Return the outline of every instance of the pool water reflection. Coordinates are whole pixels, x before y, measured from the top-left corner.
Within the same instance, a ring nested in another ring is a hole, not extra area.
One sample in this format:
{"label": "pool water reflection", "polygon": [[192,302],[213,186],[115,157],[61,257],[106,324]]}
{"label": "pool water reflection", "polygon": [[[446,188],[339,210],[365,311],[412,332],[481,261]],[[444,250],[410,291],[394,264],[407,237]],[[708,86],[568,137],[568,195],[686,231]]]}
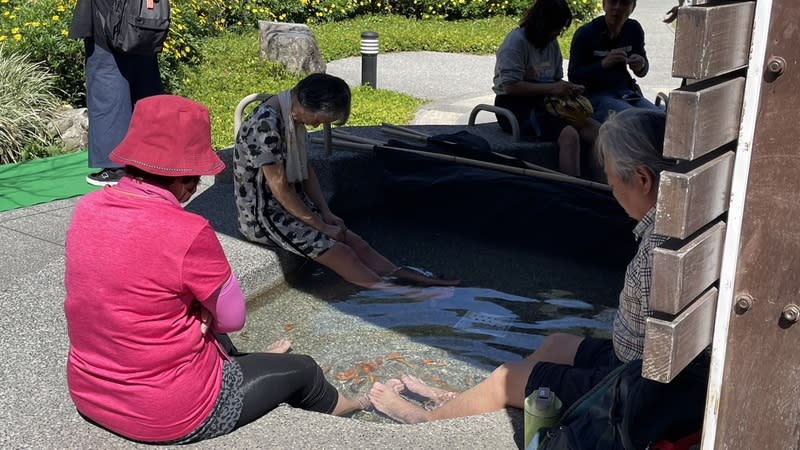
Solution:
{"label": "pool water reflection", "polygon": [[[293,351],[310,355],[316,359],[334,385],[348,395],[367,392],[373,381],[385,381],[405,373],[413,374],[428,383],[450,390],[465,390],[486,377],[494,367],[506,361],[518,359],[534,351],[547,334],[565,332],[589,336],[609,336],[614,309],[569,298],[569,292],[560,291],[539,293],[536,298],[527,298],[490,289],[471,287],[421,289],[422,294],[413,298],[376,290],[357,291],[341,282],[327,291],[339,294],[339,299],[322,300],[312,293],[286,287],[250,302],[247,327],[233,338],[243,351],[258,351],[277,338],[286,337],[293,341]],[[356,417],[367,420],[388,420],[370,412],[361,412]]]}

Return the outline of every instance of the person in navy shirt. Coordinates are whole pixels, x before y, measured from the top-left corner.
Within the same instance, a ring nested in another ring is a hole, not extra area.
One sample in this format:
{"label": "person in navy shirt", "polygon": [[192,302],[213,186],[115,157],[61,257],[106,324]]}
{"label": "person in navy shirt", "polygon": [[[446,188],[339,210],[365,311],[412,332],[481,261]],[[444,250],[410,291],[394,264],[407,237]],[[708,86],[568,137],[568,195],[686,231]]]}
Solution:
{"label": "person in navy shirt", "polygon": [[571,82],[585,86],[585,96],[589,98],[594,109],[594,118],[601,122],[605,121],[610,111],[619,111],[633,107],[660,109],[651,102],[643,97],[640,89],[628,69],[637,77],[642,78],[649,72],[649,63],[645,52],[644,31],[638,21],[629,18],[636,5],[636,0],[603,0],[603,9],[605,14],[582,26],[575,33],[571,44],[568,77]]}

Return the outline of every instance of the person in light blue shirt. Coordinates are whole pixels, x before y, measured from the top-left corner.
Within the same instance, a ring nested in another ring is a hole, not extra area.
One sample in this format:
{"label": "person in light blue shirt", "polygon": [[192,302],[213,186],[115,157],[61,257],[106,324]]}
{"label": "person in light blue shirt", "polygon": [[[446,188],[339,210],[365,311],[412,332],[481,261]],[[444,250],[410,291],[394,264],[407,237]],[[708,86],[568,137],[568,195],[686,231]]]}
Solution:
{"label": "person in light blue shirt", "polygon": [[[572,125],[562,118],[551,115],[544,109],[547,96],[562,97],[580,95],[584,90],[583,86],[563,80],[563,60],[557,38],[571,24],[572,14],[565,0],[538,0],[526,12],[518,27],[509,33],[497,51],[493,89],[496,95],[495,105],[510,110],[516,118],[523,134],[534,136],[537,140],[557,142],[559,149],[559,171],[574,176],[586,175],[589,169],[596,169],[589,152],[581,156],[581,144],[582,140],[590,148],[596,137],[599,124],[591,120],[579,127]],[[497,114],[498,123],[507,133],[512,128],[504,116]]]}

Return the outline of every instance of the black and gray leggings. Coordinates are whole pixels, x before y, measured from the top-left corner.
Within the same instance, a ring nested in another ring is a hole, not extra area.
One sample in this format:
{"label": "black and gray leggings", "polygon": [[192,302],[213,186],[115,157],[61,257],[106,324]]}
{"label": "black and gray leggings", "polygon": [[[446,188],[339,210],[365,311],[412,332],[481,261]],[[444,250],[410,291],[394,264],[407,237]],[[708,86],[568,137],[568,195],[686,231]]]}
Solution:
{"label": "black and gray leggings", "polygon": [[326,380],[320,366],[310,357],[305,355],[260,353],[239,353],[227,335],[219,334],[215,336],[232,361],[224,363],[222,385],[213,411],[201,426],[185,437],[168,443],[178,443],[182,444],[196,442],[226,434],[261,417],[283,403],[295,407],[322,413],[332,413],[338,401],[338,391]]}
{"label": "black and gray leggings", "polygon": [[[186,444],[209,439],[226,434],[263,416],[284,402],[294,407],[324,413],[332,413],[338,402],[338,392],[325,378],[322,370],[312,358],[306,355],[259,353],[239,353],[227,335],[217,333],[216,338],[226,352],[231,356],[231,360],[223,363],[221,387],[214,408],[211,413],[201,425],[184,437],[165,442],[146,442],[152,444]],[[92,419],[81,414],[87,421],[96,424]],[[136,440],[127,436],[121,435],[129,439]]]}
{"label": "black and gray leggings", "polygon": [[320,366],[310,357],[305,355],[262,353],[239,353],[228,336],[220,334],[216,336],[221,345],[238,364],[241,369],[243,377],[241,388],[243,399],[242,411],[236,424],[236,428],[256,420],[281,404],[286,403],[293,407],[324,413],[332,413],[338,401],[338,392],[325,378]]}
{"label": "black and gray leggings", "polygon": [[325,378],[320,366],[310,357],[306,355],[259,353],[232,355],[241,368],[243,376],[242,390],[243,394],[243,404],[241,413],[236,424],[237,428],[258,419],[282,403],[295,407],[322,413],[331,413],[337,404],[338,392]]}

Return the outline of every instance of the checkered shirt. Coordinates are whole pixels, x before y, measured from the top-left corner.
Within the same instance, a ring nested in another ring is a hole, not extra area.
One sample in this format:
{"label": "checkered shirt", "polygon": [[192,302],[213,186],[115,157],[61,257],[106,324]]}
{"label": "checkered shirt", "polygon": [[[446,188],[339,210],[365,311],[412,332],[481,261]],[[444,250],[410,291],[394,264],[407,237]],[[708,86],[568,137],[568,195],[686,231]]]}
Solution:
{"label": "checkered shirt", "polygon": [[655,218],[655,208],[651,208],[648,212],[636,226],[633,232],[639,242],[639,246],[636,255],[627,267],[624,285],[619,297],[619,305],[613,326],[613,342],[616,355],[621,361],[626,362],[637,359],[641,359],[643,355],[646,318],[653,315],[649,305],[651,291],[652,277],[653,250],[668,238],[653,233]]}

